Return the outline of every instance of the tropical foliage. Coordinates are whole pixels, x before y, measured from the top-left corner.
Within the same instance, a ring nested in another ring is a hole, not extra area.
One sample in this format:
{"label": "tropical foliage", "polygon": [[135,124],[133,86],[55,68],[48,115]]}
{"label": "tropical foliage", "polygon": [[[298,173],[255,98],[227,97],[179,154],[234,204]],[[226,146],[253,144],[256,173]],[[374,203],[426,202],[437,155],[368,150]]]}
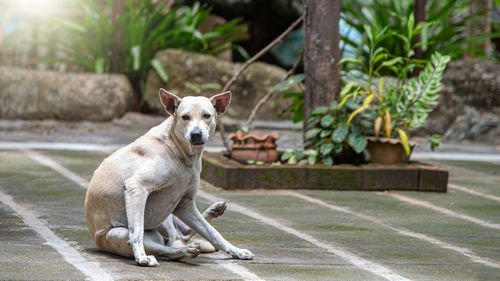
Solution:
{"label": "tropical foliage", "polygon": [[[362,118],[372,121],[375,137],[379,136],[382,129],[386,138],[393,138],[397,132],[408,155],[410,151],[408,142],[411,129],[422,127],[428,116],[428,115],[437,104],[440,88],[440,83],[444,69],[450,58],[449,56],[443,56],[436,52],[432,57],[418,77],[414,77],[406,80],[401,86],[399,82],[388,85],[384,85],[384,78],[380,79],[377,87],[370,83],[364,83],[358,84],[354,81],[348,84],[344,89],[344,95],[340,95],[341,103],[351,98],[358,98],[359,94],[364,98],[361,106],[356,109],[349,117],[347,122],[349,125],[356,115],[368,111]],[[437,138],[434,136],[432,140],[434,144]]]}
{"label": "tropical foliage", "polygon": [[369,125],[367,122],[362,122],[347,124],[350,115],[359,107],[358,99],[349,99],[340,104],[336,101],[332,102],[329,106],[322,106],[315,109],[309,117],[312,128],[306,132],[305,136],[306,140],[306,146],[311,148],[302,152],[295,150],[286,150],[282,156],[282,161],[286,161],[289,164],[314,164],[319,161],[328,165],[348,161],[346,158],[351,162],[357,163],[361,162],[369,157],[366,151],[366,142],[364,133]]}
{"label": "tropical foliage", "polygon": [[[125,12],[117,16],[116,25],[112,25],[112,19],[103,11],[112,9],[113,1],[107,0],[106,7],[102,7],[93,0],[72,0],[78,9],[82,12],[82,16],[76,19],[56,18],[52,20],[54,29],[46,33],[44,42],[37,42],[54,48],[64,56],[45,60],[62,62],[81,67],[83,70],[101,73],[110,71],[113,52],[117,52],[124,64],[124,71],[135,86],[141,88],[149,69],[154,68],[164,81],[168,81],[168,75],[165,71],[160,61],[154,59],[155,54],[160,50],[167,48],[179,48],[191,51],[216,55],[228,49],[233,47],[233,43],[245,37],[246,27],[238,24],[241,20],[235,19],[217,27],[207,33],[201,33],[198,29],[211,9],[196,3],[190,7],[184,6],[166,10],[167,1],[158,1],[148,0],[134,1],[128,0],[125,4]],[[120,32],[124,36],[117,36]]]}
{"label": "tropical foliage", "polygon": [[[422,28],[420,36],[420,43],[412,46],[412,50],[419,46],[422,48],[424,59],[429,60],[434,52],[437,51],[444,55],[449,55],[453,60],[458,59],[465,53],[477,55],[485,55],[479,43],[488,38],[500,37],[500,33],[481,34],[471,35],[470,27],[484,20],[484,14],[488,11],[481,11],[471,14],[469,12],[470,0],[429,0],[426,5],[425,10],[427,24]],[[343,1],[343,18],[348,25],[361,34],[365,32],[364,25],[372,26],[379,30],[387,28],[396,34],[405,34],[413,24],[412,20],[416,1],[384,0],[374,0],[372,1]],[[380,44],[387,52],[396,56],[407,56],[406,47],[414,41],[402,43],[401,38],[390,36],[383,39]],[[363,47],[343,37],[344,42],[361,52]]]}

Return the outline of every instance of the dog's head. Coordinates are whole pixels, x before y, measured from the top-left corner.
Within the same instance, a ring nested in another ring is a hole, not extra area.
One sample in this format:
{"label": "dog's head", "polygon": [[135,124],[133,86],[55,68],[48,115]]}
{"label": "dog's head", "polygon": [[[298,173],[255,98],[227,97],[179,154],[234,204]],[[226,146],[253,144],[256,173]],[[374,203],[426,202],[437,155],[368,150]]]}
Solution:
{"label": "dog's head", "polygon": [[202,146],[215,131],[216,122],[216,118],[224,114],[231,100],[231,92],[229,91],[216,95],[210,98],[199,96],[188,96],[181,99],[161,88],[159,92],[160,99],[166,110],[175,119],[176,130],[182,131],[184,137],[192,146]]}

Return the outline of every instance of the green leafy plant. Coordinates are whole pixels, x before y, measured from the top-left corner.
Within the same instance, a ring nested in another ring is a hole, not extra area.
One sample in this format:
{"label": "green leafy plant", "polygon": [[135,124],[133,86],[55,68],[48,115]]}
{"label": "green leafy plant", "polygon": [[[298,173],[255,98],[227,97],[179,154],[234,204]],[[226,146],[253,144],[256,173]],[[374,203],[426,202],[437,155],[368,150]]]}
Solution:
{"label": "green leafy plant", "polygon": [[[436,52],[432,57],[418,77],[409,78],[403,85],[396,84],[384,86],[384,79],[380,79],[377,88],[370,84],[364,84],[354,87],[355,82],[349,84],[344,96],[341,96],[342,101],[355,97],[359,97],[360,95],[364,98],[361,106],[356,109],[349,117],[347,123],[350,124],[354,117],[362,112],[369,111],[369,114],[366,114],[362,117],[373,123],[374,132],[377,139],[382,129],[386,138],[393,138],[397,132],[401,140],[405,151],[410,155],[409,139],[410,131],[423,125],[432,109],[436,106],[441,86],[440,82],[446,65],[450,61],[450,56],[444,56]],[[439,138],[434,135],[431,139],[432,148],[434,148]]]}
{"label": "green leafy plant", "polygon": [[329,106],[322,106],[315,109],[309,117],[311,123],[313,127],[307,131],[305,135],[306,141],[306,146],[311,146],[311,148],[303,152],[299,152],[295,150],[286,150],[281,159],[289,164],[314,164],[319,161],[327,165],[332,165],[338,162],[346,162],[348,157],[353,162],[357,162],[356,158],[368,158],[366,150],[367,143],[364,132],[367,129],[362,126],[367,124],[362,122],[349,125],[347,122],[351,114],[359,105],[359,99],[349,99],[340,104],[336,101],[332,102]]}
{"label": "green leafy plant", "polygon": [[313,165],[317,162],[318,156],[318,151],[314,149],[309,149],[302,151],[294,149],[286,149],[282,155],[280,159],[288,164],[293,165],[299,164],[297,165]]}
{"label": "green leafy plant", "polygon": [[[405,42],[400,38],[391,36],[384,38],[380,44],[389,53],[395,56],[404,57],[409,53],[407,47],[411,45],[411,49],[413,53],[416,47],[421,47],[425,60],[429,60],[435,51],[445,55],[449,55],[453,60],[458,59],[465,53],[484,55],[484,52],[478,43],[485,39],[499,37],[500,33],[494,33],[471,35],[469,31],[471,24],[483,21],[485,11],[469,14],[470,0],[428,0],[425,9],[425,24],[420,33],[420,43],[415,45],[414,36],[410,42]],[[343,18],[347,24],[361,34],[365,32],[364,26],[371,26],[379,30],[387,28],[396,34],[407,34],[409,29],[414,24],[413,17],[415,6],[415,1],[386,0],[388,1],[375,0],[373,1],[344,1],[342,9],[343,13]],[[353,48],[357,50],[358,55],[364,53],[363,47],[343,36],[342,40]]]}
{"label": "green leafy plant", "polygon": [[[72,0],[78,9],[82,12],[82,16],[76,19],[56,18],[52,20],[54,27],[52,31],[45,34],[43,42],[36,42],[54,48],[64,56],[55,58],[46,58],[45,61],[62,62],[77,66],[86,71],[92,71],[97,73],[110,72],[112,55],[117,53],[123,62],[125,68],[119,71],[126,74],[137,89],[142,89],[145,80],[148,72],[152,67],[165,83],[168,79],[168,75],[160,61],[154,59],[155,54],[160,50],[168,48],[177,48],[214,55],[235,47],[233,43],[245,37],[246,26],[238,25],[241,19],[235,19],[224,24],[216,26],[213,30],[202,34],[198,29],[211,9],[196,3],[192,7],[183,6],[166,11],[167,1],[155,1],[151,0],[135,1],[128,0],[125,4],[125,11],[116,18],[116,25],[112,25],[112,19],[104,14],[103,10],[112,10],[113,1],[106,0],[106,7],[102,7],[92,0]],[[123,33],[122,40],[118,38],[118,33]]]}

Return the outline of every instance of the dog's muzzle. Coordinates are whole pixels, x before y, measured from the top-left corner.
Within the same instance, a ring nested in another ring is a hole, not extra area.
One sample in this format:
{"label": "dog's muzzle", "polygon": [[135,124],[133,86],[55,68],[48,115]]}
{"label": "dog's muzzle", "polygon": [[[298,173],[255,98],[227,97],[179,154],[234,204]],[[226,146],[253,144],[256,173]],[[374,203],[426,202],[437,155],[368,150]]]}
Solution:
{"label": "dog's muzzle", "polygon": [[190,141],[192,145],[202,145],[206,142],[204,142],[201,130],[193,130],[190,135]]}

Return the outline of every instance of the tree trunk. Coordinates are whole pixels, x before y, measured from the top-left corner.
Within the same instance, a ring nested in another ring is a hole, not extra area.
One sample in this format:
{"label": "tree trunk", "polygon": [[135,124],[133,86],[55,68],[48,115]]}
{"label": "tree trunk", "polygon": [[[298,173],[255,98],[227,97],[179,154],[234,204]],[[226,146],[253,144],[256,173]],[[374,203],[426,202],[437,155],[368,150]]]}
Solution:
{"label": "tree trunk", "polygon": [[[426,0],[415,0],[415,8],[414,12],[415,20],[415,26],[419,24],[418,23],[426,21],[425,20],[425,16],[426,18],[425,12]],[[420,59],[424,59],[424,57],[423,52],[421,47],[417,47],[415,53],[415,58]],[[416,43],[420,41],[420,35],[417,35],[416,41],[418,41],[414,43]]]}
{"label": "tree trunk", "polygon": [[308,117],[316,107],[320,106],[329,105],[337,96],[340,90],[340,67],[338,63],[340,59],[339,40],[339,24],[341,5],[341,0],[307,0],[307,5],[304,42],[304,68],[306,76],[305,82],[306,86],[304,105],[304,117],[303,126],[304,132],[309,128],[308,123]]}
{"label": "tree trunk", "polygon": [[[425,12],[426,0],[415,0],[415,7],[414,12],[415,22],[415,26],[416,26],[421,22],[425,21],[425,16],[426,18]],[[422,48],[420,46],[415,49],[415,58],[420,60],[424,59],[424,56]],[[415,68],[412,73],[412,76],[418,76],[422,69],[420,68]],[[420,40],[420,35],[416,35],[416,42],[413,43],[418,43]]]}

